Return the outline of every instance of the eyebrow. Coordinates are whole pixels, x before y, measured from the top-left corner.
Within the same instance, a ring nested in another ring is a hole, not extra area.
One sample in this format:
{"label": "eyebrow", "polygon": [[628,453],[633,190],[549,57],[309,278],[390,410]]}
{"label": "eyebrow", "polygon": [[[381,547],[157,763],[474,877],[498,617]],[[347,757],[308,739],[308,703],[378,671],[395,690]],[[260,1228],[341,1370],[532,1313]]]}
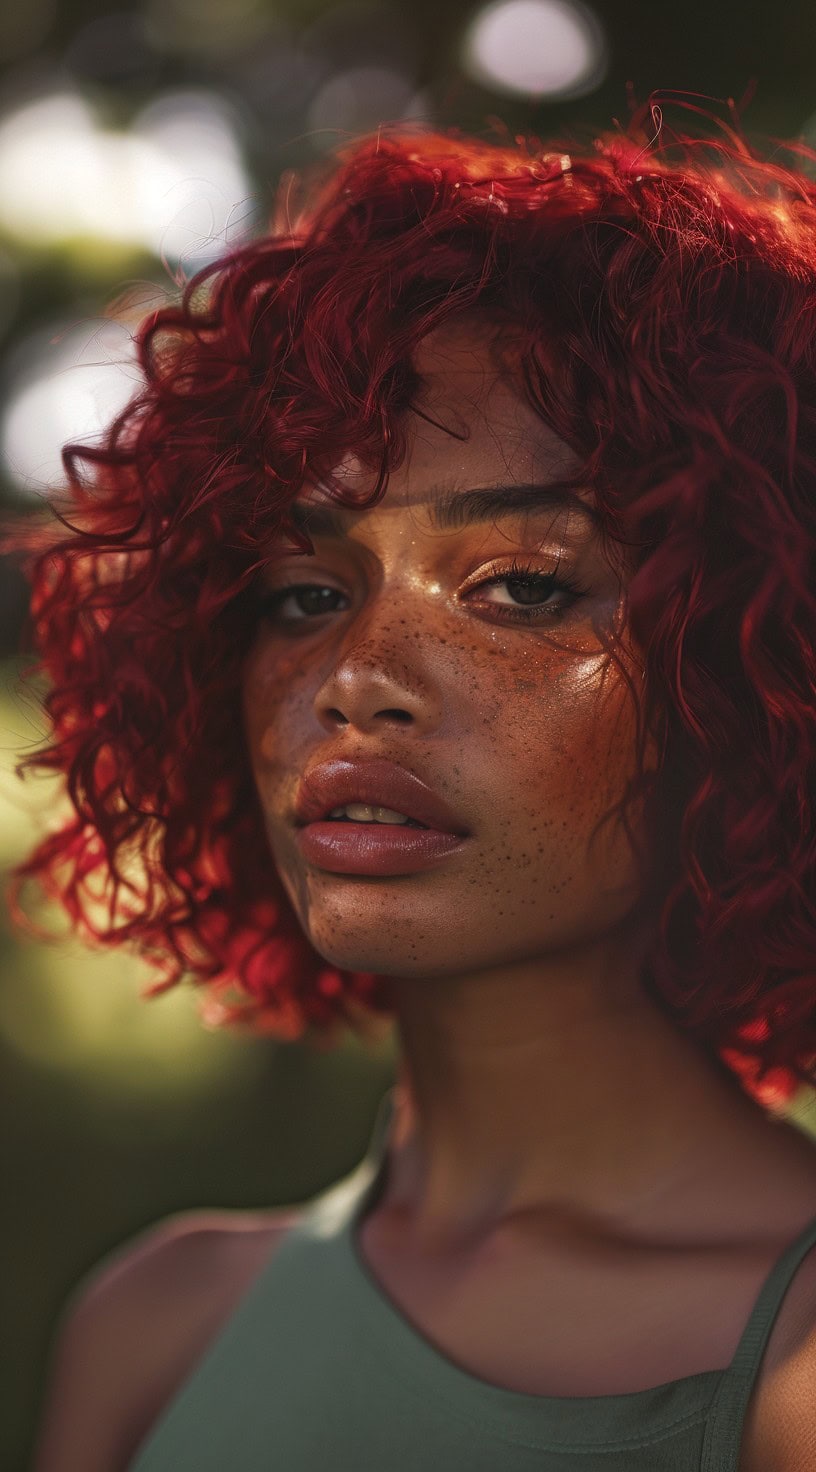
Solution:
{"label": "eyebrow", "polygon": [[[433,530],[453,530],[514,514],[567,508],[588,519],[596,528],[601,526],[601,518],[596,508],[580,496],[560,485],[535,483],[472,488],[462,491],[436,489],[421,501],[412,501],[410,505],[427,507]],[[348,536],[348,527],[343,522],[341,512],[322,504],[294,501],[289,508],[292,521],[297,530],[306,530],[319,536],[341,538]],[[341,509],[351,513],[359,508],[347,508]]]}

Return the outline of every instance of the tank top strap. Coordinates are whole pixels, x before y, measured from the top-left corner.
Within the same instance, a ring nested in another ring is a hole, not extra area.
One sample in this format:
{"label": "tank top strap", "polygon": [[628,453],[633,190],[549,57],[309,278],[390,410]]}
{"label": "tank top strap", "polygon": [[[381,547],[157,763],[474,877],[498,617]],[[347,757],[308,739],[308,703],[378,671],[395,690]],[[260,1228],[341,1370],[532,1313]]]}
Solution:
{"label": "tank top strap", "polygon": [[782,1254],[771,1269],[760,1291],[731,1363],[724,1372],[711,1406],[700,1465],[700,1472],[737,1472],[739,1450],[745,1416],[760,1364],[783,1300],[792,1280],[805,1257],[816,1244],[816,1217]]}

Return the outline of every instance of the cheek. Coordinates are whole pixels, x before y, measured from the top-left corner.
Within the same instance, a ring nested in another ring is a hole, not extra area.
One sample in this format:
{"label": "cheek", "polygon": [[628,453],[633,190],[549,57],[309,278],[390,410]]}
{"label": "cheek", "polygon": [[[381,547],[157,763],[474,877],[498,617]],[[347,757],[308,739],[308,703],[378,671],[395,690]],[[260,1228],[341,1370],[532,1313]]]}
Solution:
{"label": "cheek", "polygon": [[260,761],[271,762],[285,745],[287,727],[300,703],[298,695],[297,671],[292,658],[277,658],[273,660],[264,654],[259,641],[258,646],[249,652],[244,661],[241,684],[243,727],[248,750],[254,767]]}
{"label": "cheek", "polygon": [[[636,709],[624,678],[614,667],[599,668],[597,659],[549,671],[545,680],[531,681],[527,675],[517,682],[517,694],[502,701],[490,712],[494,728],[493,750],[500,758],[496,780],[502,790],[501,808],[518,833],[541,838],[574,855],[586,854],[588,841],[600,818],[621,799],[636,768]],[[622,860],[625,834],[619,822],[609,821],[594,840],[603,866],[611,859]]]}

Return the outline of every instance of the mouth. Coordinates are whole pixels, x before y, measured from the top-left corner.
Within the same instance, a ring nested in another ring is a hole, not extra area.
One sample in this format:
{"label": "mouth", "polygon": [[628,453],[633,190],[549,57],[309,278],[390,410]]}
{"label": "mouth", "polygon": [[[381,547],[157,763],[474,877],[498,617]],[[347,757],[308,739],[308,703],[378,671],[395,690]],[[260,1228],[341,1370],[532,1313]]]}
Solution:
{"label": "mouth", "polygon": [[355,760],[337,758],[312,767],[301,778],[294,805],[293,819],[299,828],[319,823],[326,828],[371,832],[378,828],[401,832],[422,830],[464,836],[468,831],[442,797],[420,778],[406,769],[381,759]]}
{"label": "mouth", "polygon": [[347,805],[349,809],[357,808],[363,811],[351,811],[339,812],[335,810],[328,810],[318,821],[344,824],[386,827],[427,829],[431,826],[414,818],[380,806],[360,803]]}
{"label": "mouth", "polygon": [[466,836],[428,827],[415,820],[403,822],[385,822],[339,817],[319,818],[297,827],[296,842],[303,857],[318,870],[347,877],[360,876],[388,878],[425,871],[460,853],[469,842]]}

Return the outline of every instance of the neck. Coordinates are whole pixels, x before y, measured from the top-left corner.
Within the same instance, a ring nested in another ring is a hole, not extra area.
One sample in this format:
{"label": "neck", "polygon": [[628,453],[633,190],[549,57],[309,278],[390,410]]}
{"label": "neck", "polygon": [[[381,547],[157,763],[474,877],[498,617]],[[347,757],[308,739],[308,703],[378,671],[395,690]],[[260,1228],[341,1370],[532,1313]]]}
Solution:
{"label": "neck", "polygon": [[513,977],[429,994],[424,987],[398,985],[399,1078],[390,1146],[391,1168],[383,1209],[399,1215],[418,1244],[440,1249],[481,1241],[504,1229],[568,1220],[615,1232],[633,1229],[711,1168],[713,1150],[728,1156],[746,1137],[772,1125],[763,1112],[636,988],[625,992],[578,987],[544,991],[538,969],[517,967]]}

